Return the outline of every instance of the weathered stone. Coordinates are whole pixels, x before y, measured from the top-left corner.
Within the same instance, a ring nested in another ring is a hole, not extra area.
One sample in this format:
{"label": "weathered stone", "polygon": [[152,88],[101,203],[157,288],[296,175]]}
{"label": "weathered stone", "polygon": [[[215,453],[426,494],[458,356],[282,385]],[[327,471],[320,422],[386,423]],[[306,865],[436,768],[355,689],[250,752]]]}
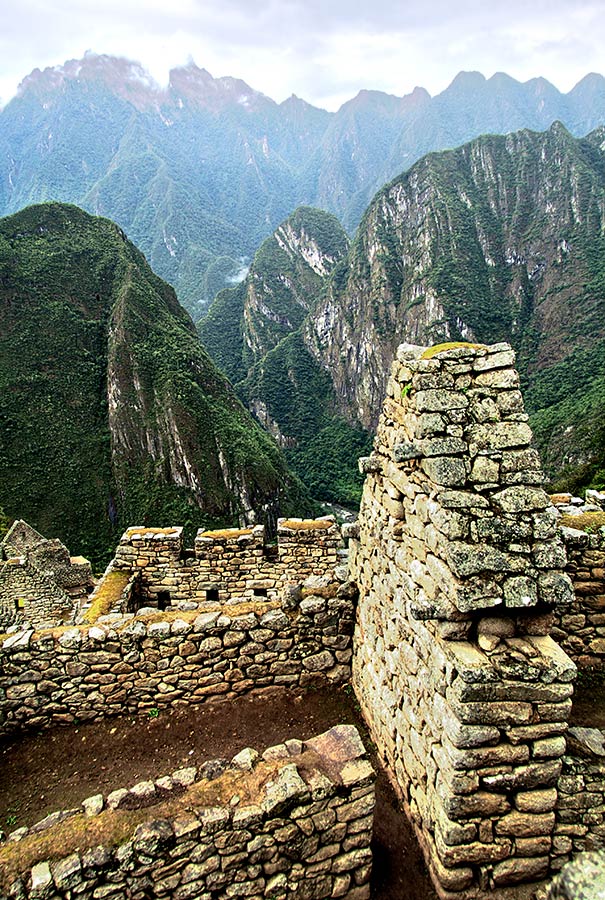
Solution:
{"label": "weathered stone", "polygon": [[496,507],[505,513],[520,513],[546,509],[550,504],[548,496],[542,489],[518,485],[507,488],[492,495],[492,501]]}
{"label": "weathered stone", "polygon": [[437,456],[426,459],[422,459],[421,466],[429,479],[436,484],[443,485],[449,487],[464,487],[466,480],[466,469],[463,460],[456,457],[440,456],[442,457]]}
{"label": "weathered stone", "polygon": [[507,607],[515,607],[522,608],[536,605],[538,601],[538,590],[537,581],[532,578],[524,576],[518,576],[505,579],[503,588],[504,592],[504,600]]}

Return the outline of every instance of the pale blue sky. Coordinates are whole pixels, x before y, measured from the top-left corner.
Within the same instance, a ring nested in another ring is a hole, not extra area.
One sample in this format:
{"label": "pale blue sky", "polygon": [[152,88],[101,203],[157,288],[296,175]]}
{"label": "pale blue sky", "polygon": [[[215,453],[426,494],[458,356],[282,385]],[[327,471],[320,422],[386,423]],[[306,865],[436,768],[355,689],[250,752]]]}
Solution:
{"label": "pale blue sky", "polygon": [[170,67],[185,63],[190,58],[216,76],[234,75],[279,101],[294,93],[317,105],[333,109],[365,87],[402,95],[421,85],[434,94],[445,88],[459,70],[478,70],[487,76],[502,70],[522,81],[541,74],[566,92],[588,71],[605,72],[605,0],[427,0],[256,0],[145,0],[144,6],[137,0],[21,0],[0,5],[0,97],[5,103],[15,91],[19,81],[35,67],[42,68],[82,56],[86,50],[124,56],[141,62],[161,83]]}

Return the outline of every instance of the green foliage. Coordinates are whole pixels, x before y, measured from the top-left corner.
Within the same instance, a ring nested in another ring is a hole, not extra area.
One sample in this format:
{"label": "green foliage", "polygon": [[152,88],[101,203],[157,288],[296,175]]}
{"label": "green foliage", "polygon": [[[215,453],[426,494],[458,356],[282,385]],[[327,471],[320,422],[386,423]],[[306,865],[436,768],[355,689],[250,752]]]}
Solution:
{"label": "green foliage", "polygon": [[11,526],[12,522],[10,518],[6,515],[2,507],[0,507],[0,541],[5,536]]}
{"label": "green foliage", "polygon": [[64,540],[70,548],[89,557],[95,566],[102,566],[122,529],[129,524],[185,524],[191,534],[195,528],[238,523],[244,491],[255,508],[290,509],[289,503],[298,502],[302,513],[309,504],[299,483],[289,474],[279,449],[242,407],[225,378],[214,367],[200,343],[191,320],[178,303],[172,289],[155,276],[143,258],[111,221],[92,218],[76,207],[50,204],[32,208],[0,221],[0,252],[9,271],[0,281],[0,395],[0,501],[10,516],[25,518],[44,533]]}
{"label": "green foliage", "polygon": [[371,440],[367,432],[358,425],[351,425],[337,413],[336,399],[329,375],[320,367],[307,350],[300,332],[296,332],[283,340],[252,369],[248,378],[241,386],[242,393],[249,405],[261,399],[273,421],[278,423],[280,432],[286,439],[285,455],[289,463],[315,498],[354,506],[359,502],[363,480],[358,471],[357,458],[369,452]]}

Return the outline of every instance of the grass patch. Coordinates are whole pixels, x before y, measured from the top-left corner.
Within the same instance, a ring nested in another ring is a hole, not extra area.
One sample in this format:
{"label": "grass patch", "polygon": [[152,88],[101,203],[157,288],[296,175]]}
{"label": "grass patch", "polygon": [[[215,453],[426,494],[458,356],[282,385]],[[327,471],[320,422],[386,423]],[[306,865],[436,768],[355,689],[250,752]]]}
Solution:
{"label": "grass patch", "polygon": [[206,537],[216,539],[236,539],[242,536],[252,535],[253,529],[251,528],[244,528],[240,529],[236,528],[227,528],[229,529],[209,530],[205,531],[200,534],[199,537]]}
{"label": "grass patch", "polygon": [[294,531],[327,530],[333,526],[334,522],[332,521],[319,520],[315,519],[301,520],[288,519],[280,523],[279,528],[287,528]]}
{"label": "grass patch", "polygon": [[605,511],[593,512],[588,512],[576,515],[563,515],[558,523],[562,526],[572,528],[590,533],[605,525]]}
{"label": "grass patch", "polygon": [[121,597],[123,592],[127,586],[132,574],[130,570],[114,571],[108,573],[103,579],[96,590],[90,607],[83,616],[83,624],[93,625],[99,617],[108,613]]}
{"label": "grass patch", "polygon": [[484,344],[456,341],[455,341],[451,342],[439,343],[427,349],[421,354],[420,359],[430,359],[441,353],[449,350],[462,348],[475,349],[486,349]]}
{"label": "grass patch", "polygon": [[151,535],[161,534],[173,535],[178,533],[179,529],[175,527],[164,528],[156,527],[131,527],[126,530],[126,534],[127,536],[152,534]]}

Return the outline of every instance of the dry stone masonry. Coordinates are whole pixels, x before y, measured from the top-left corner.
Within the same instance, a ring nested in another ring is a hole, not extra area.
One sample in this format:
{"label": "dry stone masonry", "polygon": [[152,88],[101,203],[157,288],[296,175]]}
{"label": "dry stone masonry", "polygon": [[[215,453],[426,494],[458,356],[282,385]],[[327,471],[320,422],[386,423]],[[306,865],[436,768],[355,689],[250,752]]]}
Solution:
{"label": "dry stone masonry", "polygon": [[602,533],[590,534],[578,529],[563,527],[562,532],[567,551],[568,560],[567,571],[572,580],[575,594],[572,604],[558,612],[552,634],[580,668],[602,668],[605,661],[605,537]]}
{"label": "dry stone masonry", "polygon": [[183,548],[182,528],[129,528],[121,538],[112,568],[139,572],[141,598],[147,605],[174,606],[180,601],[192,602],[208,600],[226,602],[262,596],[275,600],[287,585],[297,584],[312,575],[321,576],[335,569],[340,561],[339,551],[342,546],[341,532],[332,515],[318,519],[279,519],[278,524],[278,541],[275,547],[266,546],[264,526],[198,532],[193,552]]}
{"label": "dry stone masonry", "polygon": [[16,730],[91,720],[104,716],[144,712],[152,708],[171,708],[183,703],[199,703],[212,699],[228,699],[250,691],[276,686],[302,687],[326,683],[340,684],[350,680],[356,587],[328,576],[311,576],[279,602],[260,599],[237,605],[207,604],[207,608],[159,613],[151,609],[147,613],[101,616],[95,624],[38,632],[26,630],[5,638],[0,653],[0,733],[9,734]]}
{"label": "dry stone masonry", "polygon": [[566,851],[554,843],[555,813],[575,665],[549,635],[554,608],[571,604],[573,595],[555,511],[542,487],[543,477],[524,410],[511,347],[504,344],[487,347],[400,348],[394,364],[372,456],[361,462],[366,478],[357,531],[350,529],[351,575],[360,588],[352,679],[364,713],[424,847],[436,886],[442,897],[475,897],[520,883],[538,881],[563,864]]}
{"label": "dry stone masonry", "polygon": [[93,587],[91,564],[84,557],[71,557],[66,547],[57,539],[48,540],[24,521],[17,520],[0,543],[0,629],[30,627],[42,628],[74,621],[80,603]]}
{"label": "dry stone masonry", "polygon": [[[75,626],[43,630],[34,618],[5,638],[0,649],[0,733],[235,697],[244,692],[352,681],[371,733],[421,842],[439,896],[451,900],[547,896],[546,882],[573,856],[605,845],[605,735],[593,729],[571,728],[566,742],[576,668],[602,667],[605,656],[605,536],[559,525],[560,514],[546,495],[509,345],[400,348],[393,368],[372,455],[359,462],[366,479],[358,523],[344,528],[349,544],[349,568],[334,518],[279,520],[277,546],[267,546],[262,526],[199,532],[191,549],[184,548],[181,528],[128,528],[101,582],[79,611]],[[370,860],[369,837],[374,798],[370,768],[350,731],[340,728],[303,746],[291,741],[258,757],[248,749],[227,769],[218,763],[89,799],[82,809],[57,812],[36,829],[69,828],[69,822],[150,807],[130,842],[75,851],[62,861],[38,859],[9,889],[10,898],[148,896],[221,900],[232,897],[367,898]],[[60,592],[68,593],[70,565],[77,576],[79,562],[21,522],[4,545],[5,565],[0,570],[0,609],[4,573],[12,567],[31,583],[55,559]],[[232,782],[234,769],[246,769],[259,794],[253,802],[190,806],[186,815],[151,813],[180,793]],[[54,595],[46,581],[36,588],[40,613]],[[10,843],[24,850],[37,832],[12,834]],[[562,879],[551,898],[564,897]]]}
{"label": "dry stone masonry", "polygon": [[[0,851],[0,888],[3,900],[77,897],[88,900],[110,897],[163,897],[178,900],[263,900],[322,900],[329,897],[347,900],[368,900],[372,857],[370,846],[375,801],[373,772],[355,726],[339,726],[305,743],[294,739],[265,751],[261,757],[251,747],[242,751],[229,763],[216,760],[127,788],[89,798],[77,809],[56,812],[29,830],[16,831]],[[65,848],[63,858],[46,859],[37,840],[43,833],[54,836],[54,845]],[[126,828],[130,833],[128,840],[111,838]],[[129,825],[132,816],[138,812],[139,824]]]}

